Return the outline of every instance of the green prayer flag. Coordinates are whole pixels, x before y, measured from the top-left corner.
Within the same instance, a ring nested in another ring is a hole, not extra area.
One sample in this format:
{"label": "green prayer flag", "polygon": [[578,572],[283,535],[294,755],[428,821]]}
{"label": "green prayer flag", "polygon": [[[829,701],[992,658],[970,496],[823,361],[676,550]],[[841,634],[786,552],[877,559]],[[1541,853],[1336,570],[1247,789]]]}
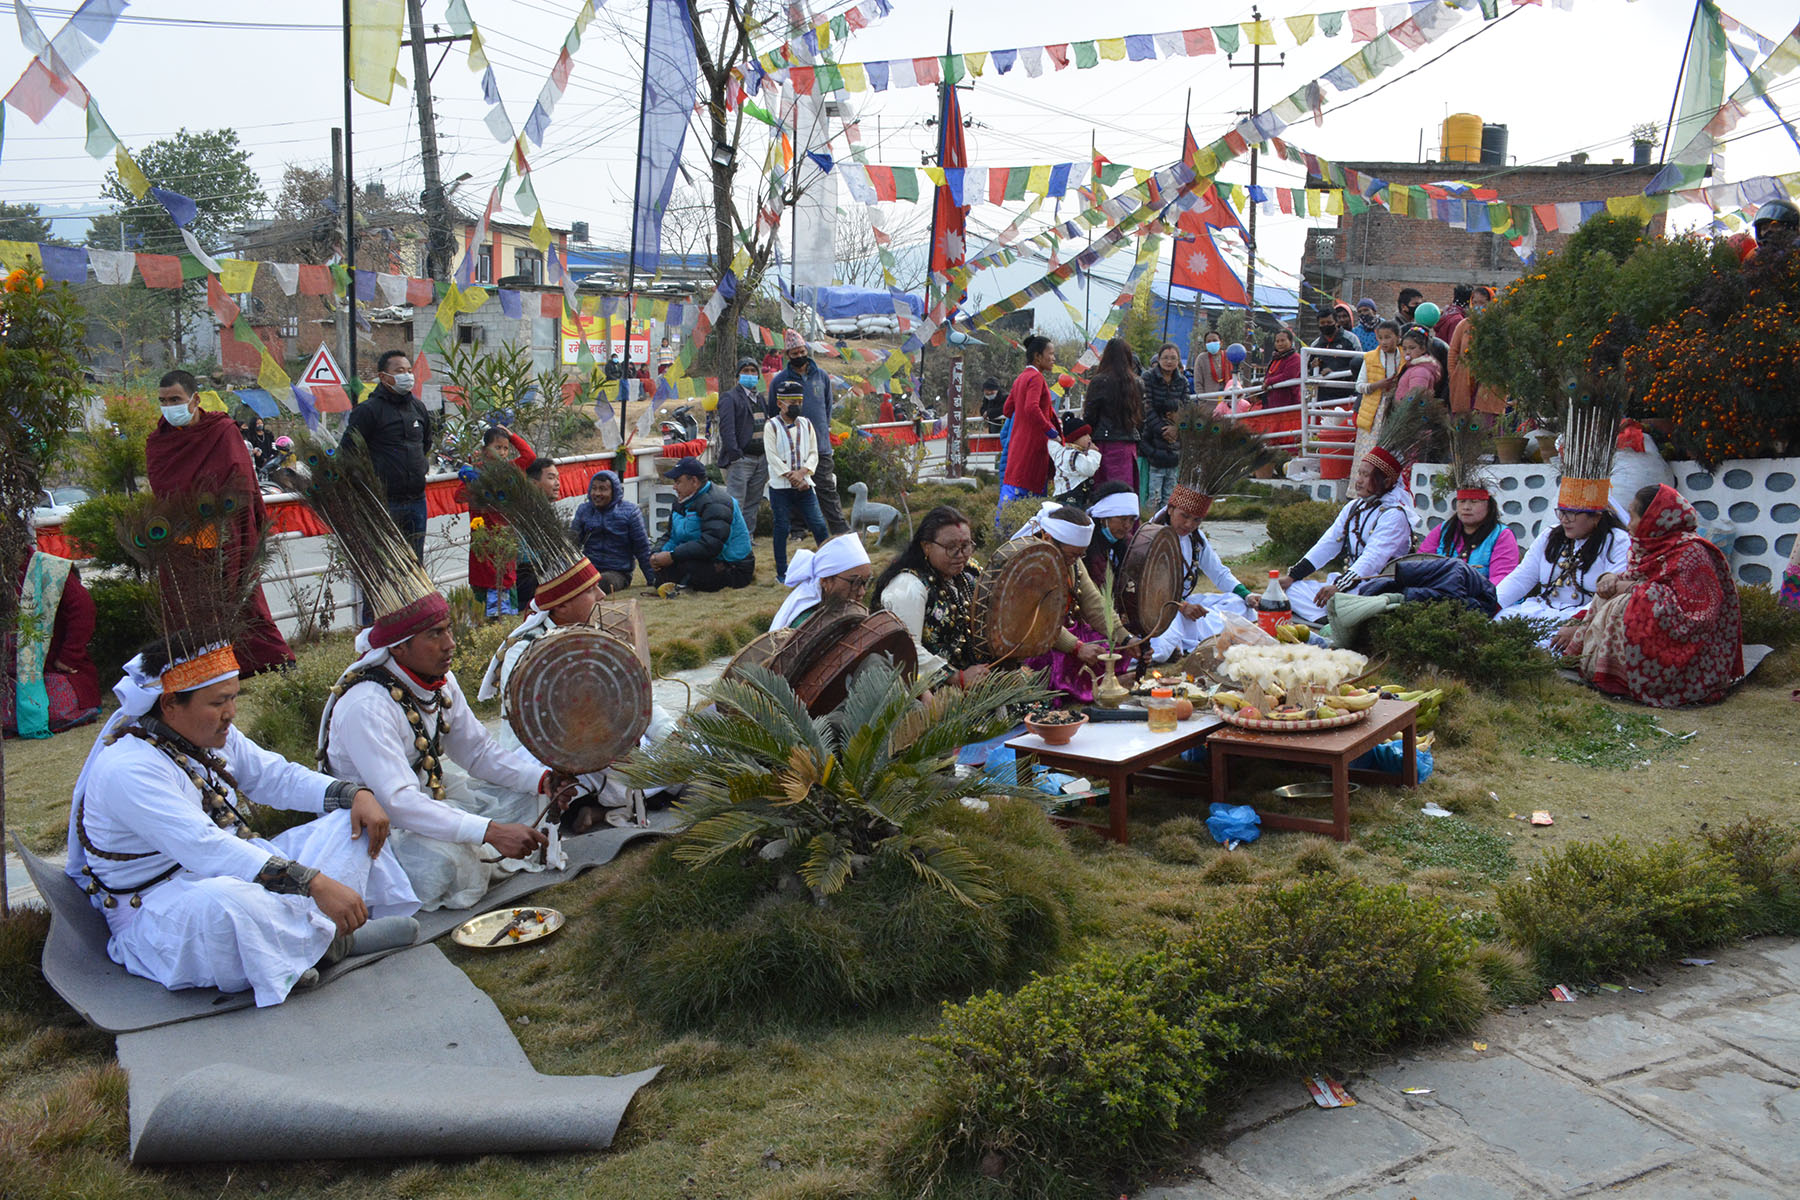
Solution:
{"label": "green prayer flag", "polygon": [[743,112],[769,127],[774,125],[774,120],[769,112],[755,103],[746,101],[742,106]]}
{"label": "green prayer flag", "polygon": [[1013,167],[1008,170],[1004,199],[1010,202],[1024,199],[1030,172],[1028,167]]}
{"label": "green prayer flag", "polygon": [[329,269],[334,281],[334,291],[342,295],[348,291],[351,281],[348,266],[343,263],[330,264]]}
{"label": "green prayer flag", "polygon": [[1126,165],[1107,162],[1102,165],[1100,169],[1101,182],[1107,186],[1113,185],[1122,177],[1130,172],[1131,168]]}
{"label": "green prayer flag", "polygon": [[1320,33],[1327,37],[1337,37],[1341,32],[1343,27],[1344,15],[1343,11],[1318,14],[1318,28]]}
{"label": "green prayer flag", "polygon": [[1483,20],[1492,20],[1498,18],[1498,0],[1479,0]]}
{"label": "green prayer flag", "polygon": [[1353,215],[1359,215],[1368,212],[1371,206],[1359,193],[1347,190],[1344,194],[1344,201],[1347,212]]}
{"label": "green prayer flag", "polygon": [[896,187],[896,199],[902,201],[917,201],[920,195],[916,171],[909,167],[893,167],[892,171]]}
{"label": "green prayer flag", "polygon": [[1087,69],[1095,67],[1099,60],[1097,45],[1092,41],[1071,42],[1071,48],[1074,53],[1075,66],[1079,69]]}
{"label": "green prayer flag", "polygon": [[1240,26],[1236,24],[1211,27],[1219,52],[1228,55],[1236,53],[1239,49],[1240,39]]}
{"label": "green prayer flag", "polygon": [[962,55],[958,54],[941,56],[941,73],[944,83],[948,86],[953,86],[960,82],[966,73],[965,61]]}
{"label": "green prayer flag", "polygon": [[816,68],[815,93],[837,92],[844,90],[844,83],[840,67],[831,63],[823,63]]}
{"label": "green prayer flag", "polygon": [[192,255],[184,253],[180,257],[183,282],[188,282],[205,279],[212,273]]}

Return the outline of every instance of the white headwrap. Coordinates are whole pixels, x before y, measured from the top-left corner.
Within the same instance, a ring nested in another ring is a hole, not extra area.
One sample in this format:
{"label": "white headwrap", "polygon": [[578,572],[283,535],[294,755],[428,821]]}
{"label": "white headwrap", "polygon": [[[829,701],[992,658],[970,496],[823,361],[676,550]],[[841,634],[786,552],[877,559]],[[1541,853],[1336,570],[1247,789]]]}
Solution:
{"label": "white headwrap", "polygon": [[1064,506],[1053,500],[1046,500],[1041,506],[1039,512],[1032,517],[1013,536],[1012,540],[1019,540],[1041,532],[1049,533],[1054,540],[1062,544],[1086,549],[1093,539],[1094,527],[1092,523],[1081,525],[1051,516],[1053,512]]}
{"label": "white headwrap", "polygon": [[[95,761],[112,736],[129,724],[144,716],[164,693],[160,677],[146,674],[141,653],[124,665],[125,673],[112,689],[120,706],[99,731],[75,783],[71,808],[66,873],[77,879],[87,861],[74,825]],[[209,679],[190,690],[199,690],[238,676],[239,671],[235,668]]]}
{"label": "white headwrap", "polygon": [[492,656],[482,677],[478,691],[478,700],[485,702],[499,696],[504,657],[515,642],[551,622],[548,612],[539,607],[535,599],[530,602],[531,614],[511,632]]}
{"label": "white headwrap", "polygon": [[1097,520],[1113,517],[1128,516],[1141,516],[1141,511],[1136,495],[1127,491],[1121,491],[1103,498],[1087,509],[1089,515]]}
{"label": "white headwrap", "polygon": [[856,533],[846,533],[828,540],[815,551],[802,550],[790,561],[787,578],[792,590],[778,611],[770,627],[771,631],[786,628],[794,616],[818,603],[821,597],[820,581],[871,563],[866,549]]}

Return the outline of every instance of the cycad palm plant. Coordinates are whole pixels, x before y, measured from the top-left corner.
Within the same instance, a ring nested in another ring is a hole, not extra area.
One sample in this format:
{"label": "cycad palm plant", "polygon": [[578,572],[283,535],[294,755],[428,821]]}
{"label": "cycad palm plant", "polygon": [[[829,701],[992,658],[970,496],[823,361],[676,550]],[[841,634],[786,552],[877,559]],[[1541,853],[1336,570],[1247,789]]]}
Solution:
{"label": "cycad palm plant", "polygon": [[[740,678],[721,681],[713,690],[714,708],[692,714],[676,735],[622,763],[621,772],[635,786],[687,784],[681,808],[690,821],[673,855],[696,869],[777,844],[776,856],[794,862],[797,875],[821,902],[844,888],[864,865],[884,856],[900,859],[924,882],[973,907],[992,899],[988,870],[951,835],[930,825],[932,807],[968,791],[952,772],[957,748],[993,737],[1012,724],[1005,710],[1043,698],[1041,679],[1025,672],[994,672],[973,688],[930,691],[886,663],[873,662],[857,674],[842,705],[827,715],[812,717],[784,678],[758,666],[744,669]],[[1031,795],[1031,790],[982,781],[984,794]]]}

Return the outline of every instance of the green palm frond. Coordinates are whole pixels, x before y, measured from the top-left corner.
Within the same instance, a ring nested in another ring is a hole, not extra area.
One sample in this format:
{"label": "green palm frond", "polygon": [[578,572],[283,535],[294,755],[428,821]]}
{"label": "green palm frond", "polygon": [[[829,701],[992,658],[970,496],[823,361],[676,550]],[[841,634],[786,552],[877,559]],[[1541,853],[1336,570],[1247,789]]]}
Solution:
{"label": "green palm frond", "polygon": [[927,834],[896,837],[882,843],[881,853],[899,856],[923,880],[941,888],[960,903],[975,909],[996,897],[991,882],[991,871],[950,835],[935,832]]}
{"label": "green palm frond", "polygon": [[841,890],[850,877],[854,858],[853,848],[831,832],[825,831],[813,837],[807,847],[806,857],[798,871],[799,877],[820,897],[833,895]]}
{"label": "green palm frond", "polygon": [[676,859],[697,868],[716,862],[736,851],[749,849],[758,841],[768,841],[786,835],[787,829],[764,813],[748,809],[734,808],[717,812],[696,822],[683,832],[672,854]]}

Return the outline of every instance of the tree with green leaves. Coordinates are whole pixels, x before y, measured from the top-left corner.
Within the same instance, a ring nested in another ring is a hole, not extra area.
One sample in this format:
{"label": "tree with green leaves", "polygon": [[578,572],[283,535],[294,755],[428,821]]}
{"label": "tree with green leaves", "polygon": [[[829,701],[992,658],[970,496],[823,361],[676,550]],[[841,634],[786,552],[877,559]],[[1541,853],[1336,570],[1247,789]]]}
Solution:
{"label": "tree with green leaves", "polygon": [[[55,460],[80,413],[86,390],[82,369],[85,359],[85,326],[79,304],[67,285],[49,285],[37,270],[21,269],[11,272],[0,286],[0,451],[0,632],[12,633],[22,622],[17,582],[36,544],[29,517],[42,485],[46,465]],[[4,745],[0,742],[0,841],[4,836]],[[4,861],[0,858],[0,914],[6,913]]]}
{"label": "tree with green leaves", "polygon": [[33,203],[17,204],[0,200],[0,240],[6,240],[41,243],[54,241],[50,220],[41,216],[39,206]]}
{"label": "tree with green leaves", "polygon": [[[133,155],[151,185],[186,197],[195,202],[196,215],[187,227],[204,247],[215,245],[263,207],[267,196],[234,129],[193,132],[183,128],[172,136],[151,143]],[[89,247],[177,255],[187,252],[178,226],[153,196],[137,197],[115,171],[110,171],[102,187],[102,198],[112,202],[113,211],[92,220],[87,240]],[[166,292],[153,290],[134,300],[133,309],[141,306],[161,316],[174,360],[187,357],[187,328],[190,318],[199,311],[204,293],[203,282],[196,280]]]}

